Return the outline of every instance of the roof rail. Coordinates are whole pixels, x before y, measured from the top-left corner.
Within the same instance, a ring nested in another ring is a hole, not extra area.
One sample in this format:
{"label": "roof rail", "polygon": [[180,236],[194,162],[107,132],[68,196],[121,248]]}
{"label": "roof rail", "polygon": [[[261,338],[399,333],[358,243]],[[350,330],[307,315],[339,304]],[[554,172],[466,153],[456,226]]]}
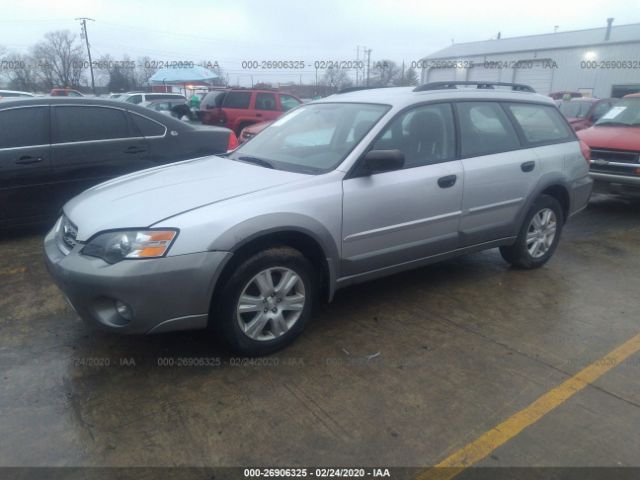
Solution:
{"label": "roof rail", "polygon": [[477,89],[493,89],[497,86],[511,87],[511,90],[515,91],[535,93],[535,91],[531,86],[523,84],[504,82],[486,82],[464,81],[442,81],[438,82],[432,82],[421,85],[412,90],[416,92],[446,89],[455,89],[459,86],[476,86]]}
{"label": "roof rail", "polygon": [[385,86],[354,86],[352,87],[347,87],[336,92],[336,94],[341,94],[353,92],[357,91],[374,89],[389,88]]}

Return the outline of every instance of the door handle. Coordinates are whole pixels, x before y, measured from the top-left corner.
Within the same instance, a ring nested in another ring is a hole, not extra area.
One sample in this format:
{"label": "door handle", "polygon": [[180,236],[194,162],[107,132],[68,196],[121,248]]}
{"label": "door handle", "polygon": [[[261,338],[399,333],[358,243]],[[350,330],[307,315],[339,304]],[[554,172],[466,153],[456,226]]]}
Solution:
{"label": "door handle", "polygon": [[447,175],[449,176],[445,176],[438,179],[438,185],[442,188],[449,188],[456,184],[457,176],[455,175]]}
{"label": "door handle", "polygon": [[147,149],[142,147],[130,146],[132,147],[129,147],[123,152],[129,154],[133,154],[142,153],[147,151]]}
{"label": "door handle", "polygon": [[535,161],[528,161],[521,164],[521,170],[524,172],[530,172],[534,170],[535,166]]}
{"label": "door handle", "polygon": [[16,164],[25,165],[37,163],[44,161],[42,157],[23,156],[18,158],[15,162]]}

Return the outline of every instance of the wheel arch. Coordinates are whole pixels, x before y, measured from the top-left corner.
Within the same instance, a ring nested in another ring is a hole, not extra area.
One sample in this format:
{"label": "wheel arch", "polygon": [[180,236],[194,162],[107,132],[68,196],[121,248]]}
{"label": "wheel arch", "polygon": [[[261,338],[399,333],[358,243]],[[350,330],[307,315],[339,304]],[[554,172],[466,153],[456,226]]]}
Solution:
{"label": "wheel arch", "polygon": [[[212,301],[216,299],[216,295],[241,262],[253,255],[268,248],[276,246],[288,246],[301,252],[313,265],[319,274],[320,294],[330,302],[336,289],[337,265],[339,257],[337,246],[328,230],[316,220],[302,215],[292,214],[273,214],[242,222],[226,232],[213,242],[209,249],[232,252],[232,256],[223,268],[218,278],[212,294]],[[284,218],[288,219],[287,223],[282,222]]]}

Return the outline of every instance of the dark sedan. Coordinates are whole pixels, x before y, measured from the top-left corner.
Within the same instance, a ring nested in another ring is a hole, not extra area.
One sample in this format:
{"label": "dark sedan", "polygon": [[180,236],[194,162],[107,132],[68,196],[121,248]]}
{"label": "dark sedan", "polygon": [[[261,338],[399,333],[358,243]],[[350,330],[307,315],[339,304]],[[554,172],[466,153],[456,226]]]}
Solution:
{"label": "dark sedan", "polygon": [[124,102],[84,98],[43,98],[3,101],[0,105],[0,227],[19,224],[39,223],[55,218],[64,203],[82,191],[111,178],[155,166],[208,155],[223,153],[236,145],[235,135],[226,128],[193,126],[155,111]]}

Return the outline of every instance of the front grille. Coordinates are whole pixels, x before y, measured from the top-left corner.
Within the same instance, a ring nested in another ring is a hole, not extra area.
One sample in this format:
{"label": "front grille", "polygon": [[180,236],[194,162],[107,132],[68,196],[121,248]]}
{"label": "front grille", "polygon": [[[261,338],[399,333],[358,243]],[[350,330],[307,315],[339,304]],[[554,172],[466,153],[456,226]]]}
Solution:
{"label": "front grille", "polygon": [[590,168],[592,172],[629,176],[640,176],[640,152],[625,151],[601,149],[591,149],[591,157]]}
{"label": "front grille", "polygon": [[78,228],[65,216],[63,216],[60,221],[56,234],[58,246],[65,255],[68,255],[77,244],[77,238]]}

